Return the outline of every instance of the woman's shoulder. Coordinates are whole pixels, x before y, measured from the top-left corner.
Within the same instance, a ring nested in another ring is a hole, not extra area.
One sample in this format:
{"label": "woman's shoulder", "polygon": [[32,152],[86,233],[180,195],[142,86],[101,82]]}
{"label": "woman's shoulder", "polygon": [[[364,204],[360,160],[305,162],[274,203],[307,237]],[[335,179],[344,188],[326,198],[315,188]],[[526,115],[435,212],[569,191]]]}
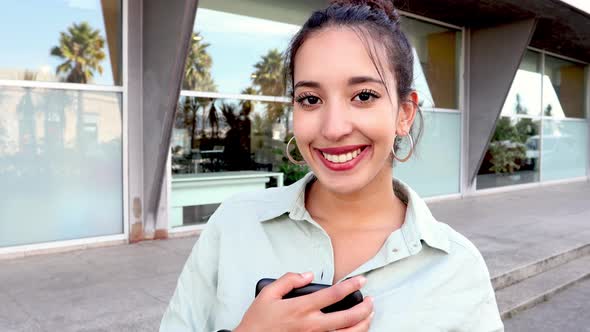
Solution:
{"label": "woman's shoulder", "polygon": [[294,189],[289,186],[283,186],[238,193],[231,196],[223,201],[212,216],[209,223],[217,225],[217,227],[240,225],[246,225],[274,215],[278,216],[283,213],[288,209],[292,195],[291,191]]}
{"label": "woman's shoulder", "polygon": [[449,242],[449,254],[457,259],[474,263],[481,267],[485,268],[486,273],[487,271],[487,266],[483,257],[480,251],[473,242],[446,223],[440,221],[436,223],[442,233],[443,231]]}

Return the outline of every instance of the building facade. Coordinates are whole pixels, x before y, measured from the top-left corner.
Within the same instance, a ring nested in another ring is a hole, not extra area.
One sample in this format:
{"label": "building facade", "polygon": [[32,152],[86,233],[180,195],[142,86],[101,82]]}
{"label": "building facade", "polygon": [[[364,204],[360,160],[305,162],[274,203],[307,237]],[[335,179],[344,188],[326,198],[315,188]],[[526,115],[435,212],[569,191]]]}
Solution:
{"label": "building facade", "polygon": [[[201,230],[222,199],[242,191],[289,184],[300,178],[308,169],[290,164],[282,153],[293,134],[291,99],[285,94],[283,54],[290,40],[312,11],[324,7],[324,1],[237,0],[87,0],[49,1],[9,1],[0,16],[5,51],[0,56],[0,257],[25,255],[55,248],[85,247],[176,236]],[[533,1],[447,0],[435,3],[420,0],[400,2],[401,26],[414,46],[414,86],[420,97],[424,134],[413,159],[394,168],[394,174],[430,200],[453,198],[574,181],[588,181],[590,173],[590,73],[590,14],[558,0]]]}

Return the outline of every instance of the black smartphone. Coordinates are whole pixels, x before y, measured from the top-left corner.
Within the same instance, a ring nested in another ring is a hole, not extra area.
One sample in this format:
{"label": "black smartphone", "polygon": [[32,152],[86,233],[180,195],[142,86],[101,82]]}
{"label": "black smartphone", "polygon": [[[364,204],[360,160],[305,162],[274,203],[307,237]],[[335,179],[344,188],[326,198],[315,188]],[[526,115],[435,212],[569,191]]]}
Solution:
{"label": "black smartphone", "polygon": [[[327,313],[335,312],[349,309],[362,302],[363,302],[363,296],[361,292],[357,290],[336,303],[321,309],[322,312]],[[283,297],[283,299],[287,299],[307,295],[326,288],[331,287],[330,285],[311,283],[303,287],[294,289]],[[262,289],[277,279],[263,278],[256,283],[255,298],[259,294]]]}

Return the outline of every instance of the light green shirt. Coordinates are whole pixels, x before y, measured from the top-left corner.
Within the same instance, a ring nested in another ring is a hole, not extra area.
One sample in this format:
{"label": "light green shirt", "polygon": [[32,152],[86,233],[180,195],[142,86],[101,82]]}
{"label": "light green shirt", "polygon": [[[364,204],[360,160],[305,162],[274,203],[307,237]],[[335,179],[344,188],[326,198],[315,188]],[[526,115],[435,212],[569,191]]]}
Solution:
{"label": "light green shirt", "polygon": [[[304,205],[306,185],[316,178],[310,173],[301,180],[289,186],[242,194],[225,201],[215,212],[196,244],[179,278],[176,290],[161,323],[160,331],[212,331],[235,328],[254,299],[255,285],[260,278],[277,278],[288,272],[314,272],[316,283],[330,284],[334,276],[333,252],[329,236],[310,216]],[[504,331],[487,267],[480,253],[471,242],[447,225],[435,220],[424,201],[404,183],[394,179],[393,184],[396,195],[408,205],[403,226],[392,233],[375,256],[347,276],[365,275],[368,280],[361,293],[374,297],[375,314],[370,331]]]}

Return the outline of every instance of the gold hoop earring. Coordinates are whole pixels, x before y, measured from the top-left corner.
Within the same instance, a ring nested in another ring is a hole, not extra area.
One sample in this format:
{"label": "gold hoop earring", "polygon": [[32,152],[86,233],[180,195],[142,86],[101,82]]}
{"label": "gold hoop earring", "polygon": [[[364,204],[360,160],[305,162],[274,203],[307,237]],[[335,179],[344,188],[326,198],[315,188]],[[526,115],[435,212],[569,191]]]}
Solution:
{"label": "gold hoop earring", "polygon": [[395,144],[394,142],[394,146],[392,146],[392,151],[393,157],[397,160],[401,162],[405,162],[412,156],[414,149],[414,143],[411,135],[409,134],[407,135],[405,135],[409,138],[410,146],[410,150],[408,154],[405,158],[400,158],[396,155],[395,150]]}
{"label": "gold hoop earring", "polygon": [[306,164],[306,162],[304,161],[298,161],[293,158],[290,153],[290,149],[289,148],[291,143],[295,137],[294,135],[288,142],[286,148],[285,147],[285,152],[286,156],[290,162],[296,165],[302,166]]}

